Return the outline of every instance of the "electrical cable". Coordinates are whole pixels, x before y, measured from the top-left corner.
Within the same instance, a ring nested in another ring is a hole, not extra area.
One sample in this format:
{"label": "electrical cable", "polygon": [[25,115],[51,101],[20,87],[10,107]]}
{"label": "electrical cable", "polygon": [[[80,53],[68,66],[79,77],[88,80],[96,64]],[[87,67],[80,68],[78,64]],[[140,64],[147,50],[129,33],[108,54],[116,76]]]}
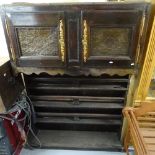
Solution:
{"label": "electrical cable", "polygon": [[[41,147],[41,143],[37,136],[35,134],[33,130],[32,131],[31,123],[32,125],[31,120],[32,113],[31,112],[31,108],[28,102],[24,102],[27,104],[28,104],[28,112],[24,109],[23,109],[25,113],[29,116],[28,119],[29,117],[28,121],[29,119],[28,128],[29,126],[28,133],[29,131],[30,130],[32,134],[37,141],[39,145],[39,147]],[[27,96],[26,96],[29,100],[31,104],[32,107],[33,107],[32,103],[29,97]],[[16,104],[22,108],[21,104],[18,103]],[[25,99],[25,101],[26,101],[26,100]],[[33,109],[34,108],[32,108],[32,109]]]}

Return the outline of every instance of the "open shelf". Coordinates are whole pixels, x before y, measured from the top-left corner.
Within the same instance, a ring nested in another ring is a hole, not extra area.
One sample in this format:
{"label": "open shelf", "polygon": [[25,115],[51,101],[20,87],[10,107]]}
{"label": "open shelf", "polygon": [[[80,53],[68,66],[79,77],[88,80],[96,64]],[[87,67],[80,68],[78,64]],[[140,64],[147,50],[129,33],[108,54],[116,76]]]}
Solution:
{"label": "open shelf", "polygon": [[[42,146],[42,148],[46,148],[63,149],[71,149],[90,150],[97,150],[122,151],[122,146],[117,132],[108,132],[90,131],[78,131],[60,130],[39,130],[37,135],[41,142]],[[32,137],[30,137],[30,142],[32,146],[38,147],[38,146],[35,139]]]}

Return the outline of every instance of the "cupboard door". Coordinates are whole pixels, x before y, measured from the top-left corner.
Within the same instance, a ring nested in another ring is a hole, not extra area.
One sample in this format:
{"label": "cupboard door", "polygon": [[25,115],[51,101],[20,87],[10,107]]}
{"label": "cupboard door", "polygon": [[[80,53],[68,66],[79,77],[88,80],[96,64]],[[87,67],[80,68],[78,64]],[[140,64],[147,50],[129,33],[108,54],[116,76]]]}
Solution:
{"label": "cupboard door", "polygon": [[142,16],[142,12],[138,11],[130,10],[92,10],[88,11],[82,11],[82,35],[83,41],[82,39],[83,51],[83,65],[88,66],[120,67],[123,68],[130,68],[134,66],[135,60],[136,50],[138,42],[138,34]]}
{"label": "cupboard door", "polygon": [[6,14],[6,19],[13,46],[13,52],[15,56],[17,66],[24,67],[64,67],[65,65],[66,58],[65,43],[65,25],[64,13],[60,11],[54,11],[56,12],[41,13],[43,12],[33,13],[14,13]]}

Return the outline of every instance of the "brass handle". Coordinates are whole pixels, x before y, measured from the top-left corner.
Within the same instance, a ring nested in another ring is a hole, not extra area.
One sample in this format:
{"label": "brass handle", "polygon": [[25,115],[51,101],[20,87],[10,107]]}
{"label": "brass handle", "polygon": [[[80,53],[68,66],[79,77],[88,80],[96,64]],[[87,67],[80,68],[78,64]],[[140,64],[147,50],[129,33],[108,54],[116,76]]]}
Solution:
{"label": "brass handle", "polygon": [[63,63],[65,59],[65,45],[64,32],[64,27],[63,20],[60,20],[59,31],[59,41],[60,45],[61,59]]}
{"label": "brass handle", "polygon": [[85,63],[87,61],[88,53],[88,29],[87,22],[85,19],[83,22],[83,38],[82,42],[83,46],[83,57]]}

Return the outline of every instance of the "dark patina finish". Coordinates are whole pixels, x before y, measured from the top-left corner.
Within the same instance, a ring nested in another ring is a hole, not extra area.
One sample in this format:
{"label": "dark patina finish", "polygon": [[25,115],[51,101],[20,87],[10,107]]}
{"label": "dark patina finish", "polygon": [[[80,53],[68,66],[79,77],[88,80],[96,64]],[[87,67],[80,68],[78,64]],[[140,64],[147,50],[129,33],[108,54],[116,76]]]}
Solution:
{"label": "dark patina finish", "polygon": [[[104,3],[62,4],[41,4],[37,5],[31,4],[17,4],[2,6],[2,19],[11,59],[13,70],[16,73],[24,73],[23,75],[27,92],[34,106],[36,116],[35,125],[38,130],[38,136],[42,143],[42,147],[56,148],[75,149],[119,150],[122,150],[120,139],[120,135],[123,121],[122,110],[126,103],[133,98],[133,86],[135,83],[130,84],[139,72],[144,59],[147,27],[149,16],[150,7],[149,3]],[[38,147],[38,146],[32,137],[31,141],[32,145]]]}
{"label": "dark patina finish", "polygon": [[[141,61],[141,57],[144,53],[145,38],[150,5],[147,3],[105,3],[87,4],[43,4],[42,5],[20,4],[8,5],[3,7],[3,13],[2,17],[4,26],[6,31],[6,35],[12,59],[17,67],[34,67],[41,68],[63,69],[77,68],[81,70],[93,68],[125,69],[127,71],[130,69],[135,69]],[[63,22],[64,46],[65,47],[64,56],[64,63],[61,58],[60,35],[59,31],[61,19]],[[82,41],[84,36],[84,20],[87,24],[86,40],[87,44],[86,63],[84,60],[84,49]]]}

